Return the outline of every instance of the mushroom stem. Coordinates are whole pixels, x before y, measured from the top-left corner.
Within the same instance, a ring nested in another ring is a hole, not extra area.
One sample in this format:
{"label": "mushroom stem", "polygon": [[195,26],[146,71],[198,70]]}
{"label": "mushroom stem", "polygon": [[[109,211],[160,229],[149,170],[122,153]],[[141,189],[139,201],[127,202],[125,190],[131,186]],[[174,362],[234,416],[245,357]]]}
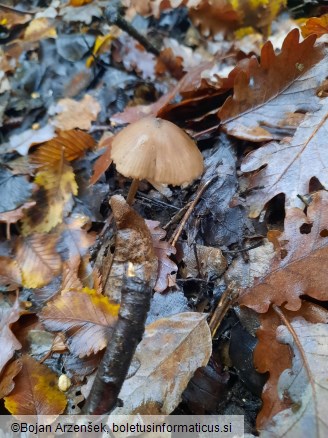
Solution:
{"label": "mushroom stem", "polygon": [[134,199],[139,186],[139,184],[140,180],[136,179],[133,179],[133,180],[130,187],[126,201],[128,205],[132,205]]}

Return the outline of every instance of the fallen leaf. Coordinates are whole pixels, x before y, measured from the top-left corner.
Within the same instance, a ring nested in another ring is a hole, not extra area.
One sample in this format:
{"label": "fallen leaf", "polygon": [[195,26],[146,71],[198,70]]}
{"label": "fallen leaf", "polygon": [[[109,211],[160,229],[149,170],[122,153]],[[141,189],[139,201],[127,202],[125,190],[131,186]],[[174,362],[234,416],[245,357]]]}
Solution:
{"label": "fallen leaf", "polygon": [[6,290],[17,290],[18,286],[22,285],[22,279],[21,272],[18,265],[16,261],[9,257],[5,256],[0,256],[0,285],[5,286]]}
{"label": "fallen leaf", "polygon": [[47,232],[63,221],[65,215],[71,210],[73,195],[77,195],[77,185],[72,167],[63,160],[55,162],[51,165],[45,167],[37,172],[34,182],[39,186],[39,191],[35,193],[34,198],[38,206],[38,209],[29,210],[22,221],[22,234],[26,236],[35,233],[42,233]]}
{"label": "fallen leaf", "polygon": [[17,339],[11,329],[12,324],[16,322],[19,318],[21,314],[20,305],[17,298],[14,304],[11,308],[0,308],[0,348],[1,352],[0,359],[0,376],[2,372],[4,367],[9,360],[13,357],[15,350],[18,350],[22,348],[21,344]]}
{"label": "fallen leaf", "polygon": [[30,195],[32,190],[32,186],[27,180],[25,176],[15,175],[11,172],[4,168],[0,168],[0,190],[1,194],[0,205],[0,211],[1,213],[10,211],[14,210],[25,202],[26,202]]}
{"label": "fallen leaf", "polygon": [[318,37],[324,35],[328,33],[328,14],[325,14],[320,17],[316,17],[310,18],[305,22],[303,26],[301,26],[301,32],[303,37],[305,38],[311,34],[316,34]]}
{"label": "fallen leaf", "polygon": [[70,0],[69,3],[70,6],[79,7],[93,2],[93,0]]}
{"label": "fallen leaf", "polygon": [[50,108],[50,114],[58,114],[53,119],[51,123],[57,128],[63,130],[70,130],[76,128],[84,130],[89,130],[91,127],[91,123],[97,119],[97,116],[101,109],[100,104],[91,96],[86,93],[81,101],[76,101],[70,98],[60,99],[55,106]]}
{"label": "fallen leaf", "polygon": [[112,163],[111,154],[111,147],[114,136],[110,136],[112,137],[108,137],[103,141],[102,145],[103,143],[104,150],[102,154],[96,161],[93,167],[93,174],[91,178],[90,179],[90,184],[94,184],[98,181],[100,177],[108,168],[111,164]]}
{"label": "fallen leaf", "polygon": [[[258,429],[264,429],[266,424],[279,412],[291,406],[291,401],[286,397],[279,397],[278,390],[278,380],[283,371],[291,367],[293,356],[292,352],[288,346],[277,341],[276,336],[277,327],[282,323],[277,314],[270,308],[267,313],[260,315],[261,325],[256,334],[258,341],[254,353],[254,364],[257,370],[261,373],[269,372],[269,377],[263,388],[262,399],[262,407],[256,419],[256,424]],[[289,320],[301,316],[309,322],[316,323],[328,323],[328,311],[322,307],[315,304],[303,301],[302,306],[297,312],[293,312],[284,310],[284,314]]]}
{"label": "fallen leaf", "polygon": [[[146,327],[143,339],[138,346],[130,369],[129,376],[125,381],[118,397],[123,400],[123,407],[114,409],[113,415],[131,415],[136,412],[142,415],[170,414],[180,402],[181,395],[197,368],[206,365],[210,357],[212,349],[211,335],[206,320],[207,315],[187,312],[158,320]],[[137,367],[136,372],[133,367]]]}
{"label": "fallen leaf", "polygon": [[24,217],[24,210],[26,210],[30,208],[35,206],[36,203],[34,201],[32,202],[28,202],[23,205],[17,209],[15,210],[9,211],[2,213],[0,213],[0,223],[6,223],[6,236],[9,241],[11,237],[10,232],[10,225],[15,223],[20,220]]}
{"label": "fallen leaf", "polygon": [[170,286],[172,286],[175,284],[175,280],[172,275],[176,273],[178,269],[177,265],[169,258],[169,256],[176,253],[176,248],[174,247],[168,242],[162,240],[166,235],[166,231],[165,231],[159,227],[159,222],[157,221],[145,220],[146,224],[150,231],[152,239],[155,254],[158,259],[158,271],[156,283],[153,289],[157,292],[162,292]]}
{"label": "fallen leaf", "polygon": [[22,363],[22,369],[15,379],[15,386],[12,392],[4,398],[6,409],[13,415],[60,415],[65,409],[67,402],[65,395],[57,388],[58,379],[56,375],[45,366],[40,364],[31,357],[27,355],[23,355],[20,359]]}
{"label": "fallen leaf", "polygon": [[25,287],[32,288],[42,287],[50,282],[53,278],[55,276],[59,274],[61,269],[61,260],[59,255],[56,250],[57,236],[48,234],[33,234],[32,236],[25,238],[21,237],[17,239],[16,248],[16,259],[22,274],[22,282]]}
{"label": "fallen leaf", "polygon": [[119,305],[110,302],[108,298],[92,290],[86,289],[82,291],[69,291],[49,302],[40,314],[40,318],[47,330],[58,332],[63,331],[67,334],[68,338],[67,343],[72,354],[81,357],[88,356],[91,354],[95,354],[106,347],[111,331],[117,319]]}
{"label": "fallen leaf", "polygon": [[214,276],[217,277],[223,274],[227,267],[227,263],[220,249],[212,247],[196,244],[189,246],[187,242],[182,242],[183,259],[183,266],[181,269],[181,274],[182,278],[203,278],[208,280]]}
{"label": "fallen leaf", "polygon": [[4,370],[0,376],[0,399],[11,393],[15,385],[13,380],[16,376],[21,370],[22,368],[22,364],[20,360],[19,359],[13,362],[12,362],[6,366]]}
{"label": "fallen leaf", "polygon": [[31,159],[32,162],[42,166],[48,166],[64,159],[69,162],[79,158],[83,157],[86,151],[95,145],[94,139],[88,134],[82,131],[74,130],[70,130],[68,131],[61,131],[58,136],[47,142],[37,149],[38,150],[32,154]]}
{"label": "fallen leaf", "polygon": [[65,22],[82,22],[87,25],[91,24],[94,17],[98,18],[102,18],[103,13],[102,9],[97,5],[98,2],[86,4],[82,6],[77,7],[71,6],[66,6],[60,10],[60,14]]}
{"label": "fallen leaf", "polygon": [[253,286],[246,289],[240,298],[240,304],[248,306],[260,313],[267,312],[271,302],[279,306],[284,305],[285,309],[295,311],[299,309],[301,305],[300,295],[307,295],[318,300],[326,301],[328,297],[326,271],[322,269],[328,257],[328,239],[327,235],[328,225],[328,195],[326,191],[319,191],[313,195],[313,202],[309,205],[306,215],[301,209],[295,208],[287,209],[284,230],[278,238],[281,248],[276,249],[275,257],[271,261],[255,280]]}
{"label": "fallen leaf", "polygon": [[309,36],[306,40],[299,42],[299,29],[294,29],[286,36],[280,53],[276,56],[270,40],[263,47],[261,53],[261,63],[259,64],[256,58],[249,59],[248,72],[241,70],[237,75],[235,80],[233,97],[228,98],[218,113],[224,128],[228,134],[247,140],[260,142],[276,138],[270,131],[281,124],[288,114],[296,112],[314,112],[320,109],[320,98],[316,95],[316,91],[326,76],[327,56],[323,45],[314,46],[316,35]]}
{"label": "fallen leaf", "polygon": [[78,267],[82,258],[86,255],[90,246],[94,244],[96,236],[94,233],[88,233],[83,227],[89,222],[89,218],[81,215],[74,214],[65,220],[61,228],[61,235],[57,247],[58,252],[61,254],[63,259],[66,260],[68,265]]}
{"label": "fallen leaf", "polygon": [[248,154],[240,167],[243,172],[259,171],[249,177],[249,189],[252,189],[247,198],[247,202],[250,207],[250,217],[257,217],[267,202],[280,193],[284,193],[287,206],[303,206],[297,195],[307,195],[311,178],[316,177],[322,185],[328,187],[328,170],[325,164],[328,159],[328,155],[326,147],[326,138],[328,126],[328,102],[324,99],[320,109],[313,114],[307,114],[295,133],[293,139],[287,139],[279,143],[272,142]]}
{"label": "fallen leaf", "polygon": [[44,17],[36,18],[31,21],[25,31],[24,36],[24,42],[33,42],[48,38],[57,38],[57,33],[55,27],[53,27],[48,19]]}
{"label": "fallen leaf", "polygon": [[55,132],[54,127],[48,124],[43,127],[37,130],[29,129],[19,134],[15,134],[10,137],[9,141],[11,150],[18,152],[21,156],[26,156],[31,146],[35,144],[39,144],[51,140],[55,136]]}
{"label": "fallen leaf", "polygon": [[291,408],[284,410],[273,417],[272,423],[262,431],[261,436],[266,437],[276,436],[290,438],[304,436],[323,437],[328,435],[328,427],[326,419],[327,401],[327,346],[328,328],[327,324],[319,323],[314,324],[306,321],[302,318],[295,318],[291,323],[307,361],[307,366],[300,354],[299,348],[286,326],[279,326],[277,332],[277,338],[279,342],[291,345],[294,355],[292,368],[284,371],[280,377],[278,384],[278,391],[281,397],[285,395],[290,398],[293,404]]}

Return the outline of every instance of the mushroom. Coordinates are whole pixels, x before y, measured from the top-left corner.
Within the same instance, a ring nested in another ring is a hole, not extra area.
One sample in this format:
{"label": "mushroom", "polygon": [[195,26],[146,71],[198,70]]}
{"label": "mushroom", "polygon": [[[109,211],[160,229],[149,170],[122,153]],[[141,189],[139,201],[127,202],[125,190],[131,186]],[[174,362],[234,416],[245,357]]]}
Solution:
{"label": "mushroom", "polygon": [[133,179],[127,198],[127,203],[131,205],[137,191],[140,180],[145,179],[158,184],[169,184],[177,186],[190,183],[202,174],[204,168],[202,155],[193,140],[181,129],[170,121],[165,120],[153,117],[147,117],[129,125],[120,132],[114,139],[112,145],[111,157],[115,164],[118,171],[123,175]]}

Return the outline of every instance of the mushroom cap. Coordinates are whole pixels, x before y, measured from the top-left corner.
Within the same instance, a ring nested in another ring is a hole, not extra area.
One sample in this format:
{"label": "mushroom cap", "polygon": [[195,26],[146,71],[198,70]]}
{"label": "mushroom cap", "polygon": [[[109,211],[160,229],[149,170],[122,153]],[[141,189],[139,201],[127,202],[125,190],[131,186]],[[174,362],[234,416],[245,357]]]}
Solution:
{"label": "mushroom cap", "polygon": [[113,141],[112,146],[111,156],[119,173],[127,177],[141,180],[146,179],[156,183],[176,185],[180,185],[191,182],[202,174],[204,168],[202,155],[193,140],[181,129],[170,121],[153,117],[146,117],[129,125],[116,135]]}

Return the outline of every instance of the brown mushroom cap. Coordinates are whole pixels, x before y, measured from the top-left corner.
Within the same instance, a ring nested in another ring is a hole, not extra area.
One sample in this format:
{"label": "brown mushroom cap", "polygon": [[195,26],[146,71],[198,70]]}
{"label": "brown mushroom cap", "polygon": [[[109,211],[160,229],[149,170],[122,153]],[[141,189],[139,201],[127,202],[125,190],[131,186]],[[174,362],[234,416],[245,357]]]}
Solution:
{"label": "brown mushroom cap", "polygon": [[113,140],[112,147],[111,156],[119,173],[125,176],[139,180],[144,179],[157,183],[179,185],[190,182],[201,175],[203,171],[203,157],[195,143],[184,131],[174,124],[169,121],[153,117],[146,117],[124,128]]}

